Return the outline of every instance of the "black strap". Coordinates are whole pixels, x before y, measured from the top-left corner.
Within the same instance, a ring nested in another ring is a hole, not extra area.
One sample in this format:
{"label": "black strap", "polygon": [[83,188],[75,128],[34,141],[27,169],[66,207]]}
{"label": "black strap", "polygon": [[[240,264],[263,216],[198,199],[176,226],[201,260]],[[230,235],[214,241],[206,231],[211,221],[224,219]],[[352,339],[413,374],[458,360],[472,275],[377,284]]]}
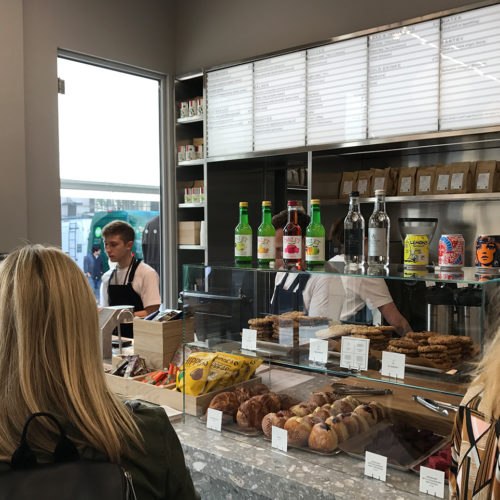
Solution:
{"label": "black strap", "polygon": [[142,259],[134,259],[134,262],[132,268],[131,268],[129,273],[128,280],[127,284],[130,284],[131,285],[135,276],[136,271]]}
{"label": "black strap", "polygon": [[52,420],[56,425],[59,431],[59,439],[53,453],[53,461],[58,463],[63,462],[78,461],[80,457],[77,449],[70,439],[67,437],[65,432],[58,420],[52,414],[44,412],[39,412],[31,415],[27,420],[23,429],[19,447],[14,452],[11,458],[11,465],[13,469],[27,469],[36,466],[38,462],[34,453],[28,444],[27,439],[27,434],[29,425],[36,417],[46,417]]}

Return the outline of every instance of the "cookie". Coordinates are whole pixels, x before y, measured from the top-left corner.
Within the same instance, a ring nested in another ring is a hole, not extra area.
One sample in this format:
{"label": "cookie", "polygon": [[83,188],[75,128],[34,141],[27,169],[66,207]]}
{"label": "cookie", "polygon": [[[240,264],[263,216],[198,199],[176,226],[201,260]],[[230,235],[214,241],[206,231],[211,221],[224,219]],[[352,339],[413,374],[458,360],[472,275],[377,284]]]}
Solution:
{"label": "cookie", "polygon": [[433,335],[428,338],[429,345],[430,344],[440,344],[447,345],[456,344],[458,343],[457,338],[460,338],[459,337],[452,335]]}
{"label": "cookie", "polygon": [[419,342],[423,340],[427,341],[428,336],[429,338],[429,333],[427,332],[408,332],[404,337],[404,339],[408,339],[412,340],[416,342]]}
{"label": "cookie", "polygon": [[443,345],[435,344],[433,345],[429,345],[425,346],[421,345],[418,346],[418,352],[421,353],[443,353],[447,352],[447,347]]}
{"label": "cookie", "polygon": [[418,356],[418,351],[415,349],[407,348],[397,347],[390,345],[389,345],[387,349],[389,351],[408,355],[409,356],[414,357]]}
{"label": "cookie", "polygon": [[395,347],[401,348],[412,349],[417,350],[418,346],[418,344],[411,340],[401,339],[394,339],[389,341],[389,345]]}
{"label": "cookie", "polygon": [[445,353],[433,352],[429,352],[427,353],[419,353],[419,356],[423,358],[430,359],[448,359],[448,355]]}

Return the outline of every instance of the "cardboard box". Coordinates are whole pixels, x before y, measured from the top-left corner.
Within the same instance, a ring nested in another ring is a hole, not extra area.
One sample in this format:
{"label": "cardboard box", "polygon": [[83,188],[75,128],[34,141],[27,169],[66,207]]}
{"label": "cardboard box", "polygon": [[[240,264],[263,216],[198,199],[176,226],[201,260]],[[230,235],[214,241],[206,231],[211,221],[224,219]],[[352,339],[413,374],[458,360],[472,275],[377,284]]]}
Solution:
{"label": "cardboard box", "polygon": [[149,321],[138,318],[134,318],[133,328],[134,330],[134,353],[145,359],[148,368],[157,369],[161,369],[168,368],[170,362],[177,349],[183,342],[183,329],[185,329],[185,342],[192,342],[194,338],[194,318],[189,318],[184,321],[182,319],[162,322]]}
{"label": "cardboard box", "polygon": [[193,138],[192,143],[195,146],[199,146],[204,144],[204,139],[202,138]]}
{"label": "cardboard box", "polygon": [[200,245],[200,235],[201,221],[180,221],[178,227],[178,245]]}
{"label": "cardboard box", "polygon": [[[106,373],[105,377],[109,387],[113,392],[122,397],[130,399],[140,399],[160,405],[166,405],[183,412],[183,393],[179,392],[175,389],[175,383],[164,386],[156,386],[140,382],[145,376],[141,376],[127,379]],[[218,393],[233,390],[236,386],[251,387],[262,382],[262,378],[258,376],[250,379],[248,381],[197,396],[185,395],[185,413],[196,416],[202,415],[208,407],[213,397]]]}

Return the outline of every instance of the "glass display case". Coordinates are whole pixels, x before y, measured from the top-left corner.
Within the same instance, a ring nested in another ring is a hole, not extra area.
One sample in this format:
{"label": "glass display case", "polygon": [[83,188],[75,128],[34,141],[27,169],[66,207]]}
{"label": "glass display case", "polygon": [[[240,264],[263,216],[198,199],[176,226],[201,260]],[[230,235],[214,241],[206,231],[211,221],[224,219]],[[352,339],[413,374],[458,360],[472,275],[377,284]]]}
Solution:
{"label": "glass display case", "polygon": [[[496,325],[495,300],[500,280],[500,275],[471,267],[452,270],[427,267],[416,270],[394,264],[377,271],[363,269],[356,273],[346,272],[343,262],[329,261],[322,268],[311,271],[283,271],[215,265],[185,265],[183,271],[183,299],[185,318],[194,317],[195,339],[185,345],[199,349],[256,356],[271,363],[331,374],[341,377],[354,377],[438,391],[459,396],[463,395],[470,375]],[[404,375],[385,371],[381,374],[384,353],[404,354]],[[242,345],[243,333],[251,341],[256,336],[255,343]],[[423,333],[410,333],[400,339],[401,335],[409,331]]]}

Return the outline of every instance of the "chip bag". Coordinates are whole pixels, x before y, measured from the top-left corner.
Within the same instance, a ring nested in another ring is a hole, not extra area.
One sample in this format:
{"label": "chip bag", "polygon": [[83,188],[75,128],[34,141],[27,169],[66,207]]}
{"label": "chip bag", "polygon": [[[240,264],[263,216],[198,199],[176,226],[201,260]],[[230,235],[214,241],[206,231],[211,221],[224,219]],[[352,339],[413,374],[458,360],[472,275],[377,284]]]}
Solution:
{"label": "chip bag", "polygon": [[206,392],[206,385],[211,365],[218,353],[204,352],[197,352],[191,354],[185,361],[183,368],[177,373],[176,388],[179,391],[183,391],[187,394],[196,396],[205,392]]}
{"label": "chip bag", "polygon": [[217,389],[227,387],[234,384],[237,378],[239,378],[244,364],[244,357],[238,355],[223,353],[219,352],[211,364],[205,392],[210,392]]}

